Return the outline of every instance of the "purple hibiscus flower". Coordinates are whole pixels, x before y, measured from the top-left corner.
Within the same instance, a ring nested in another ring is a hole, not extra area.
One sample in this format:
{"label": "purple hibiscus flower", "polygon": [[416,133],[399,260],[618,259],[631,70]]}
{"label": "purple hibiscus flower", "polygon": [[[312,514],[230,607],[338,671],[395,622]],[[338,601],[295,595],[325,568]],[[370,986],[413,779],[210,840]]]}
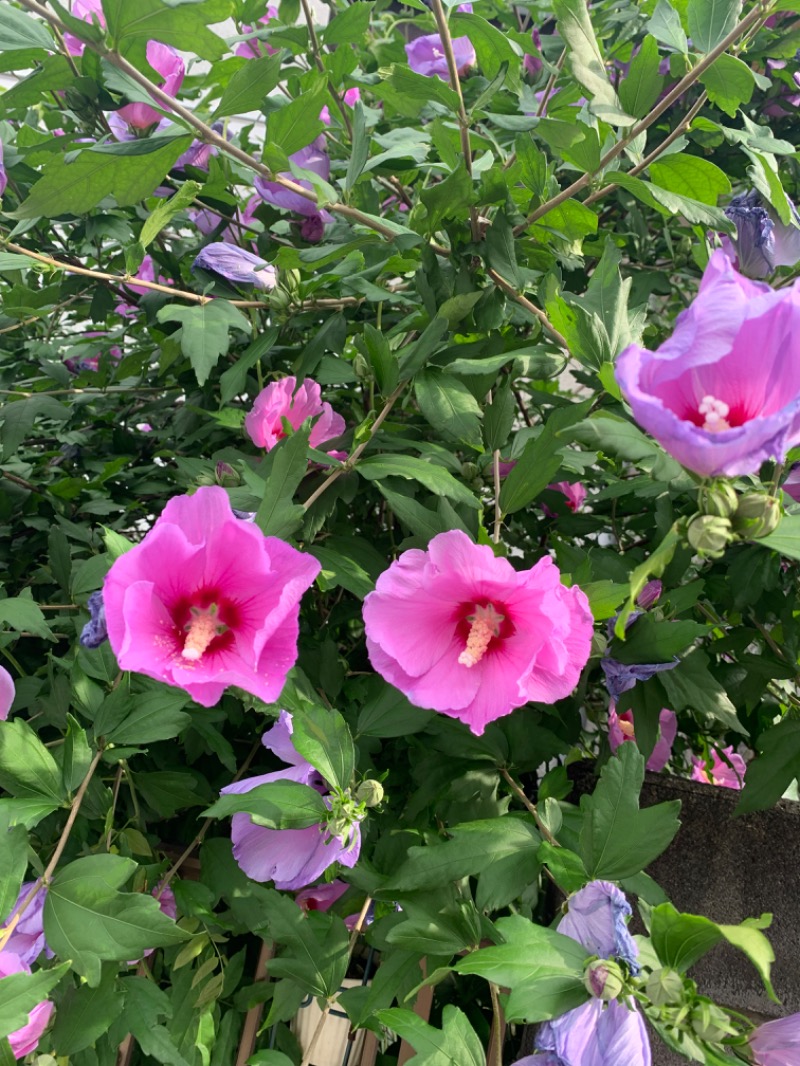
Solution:
{"label": "purple hibiscus flower", "polygon": [[800,286],[775,290],[762,283],[749,280],[736,271],[723,251],[719,250],[712,255],[693,304],[679,316],[673,334],[654,352],[632,344],[619,356],[615,375],[638,423],[684,466],[704,477],[755,474],[766,459],[784,460],[787,450],[800,441],[800,344]]}
{"label": "purple hibiscus flower", "polygon": [[221,241],[206,245],[195,258],[191,268],[201,268],[220,275],[230,281],[240,284],[250,285],[263,290],[271,290],[276,285],[277,275],[276,268],[256,255],[228,242]]}
{"label": "purple hibiscus flower", "polygon": [[795,223],[785,225],[763,204],[757,191],[752,190],[747,193],[734,197],[725,210],[725,215],[736,224],[737,236],[730,244],[735,254],[737,267],[743,274],[753,278],[764,278],[780,266],[794,266],[800,259],[800,219],[794,205],[790,205]]}
{"label": "purple hibiscus flower", "polygon": [[[303,829],[272,830],[255,824],[247,813],[233,814],[231,831],[234,858],[247,875],[255,881],[273,881],[276,888],[284,890],[302,889],[318,879],[327,868],[337,861],[348,867],[354,867],[360,852],[360,827],[356,822],[344,836],[332,836],[324,825],[313,825]],[[222,789],[222,794],[241,794],[267,783],[284,780],[294,781],[311,786],[325,796],[326,786],[317,772],[297,751],[292,742],[292,716],[283,710],[277,723],[262,736],[262,744],[288,765],[281,770],[236,782]]]}

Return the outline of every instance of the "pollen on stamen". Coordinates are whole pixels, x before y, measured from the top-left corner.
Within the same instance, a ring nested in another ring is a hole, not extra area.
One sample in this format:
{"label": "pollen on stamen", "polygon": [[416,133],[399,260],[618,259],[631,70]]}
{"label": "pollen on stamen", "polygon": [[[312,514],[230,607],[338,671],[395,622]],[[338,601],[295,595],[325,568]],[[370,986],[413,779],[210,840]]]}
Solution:
{"label": "pollen on stamen", "polygon": [[500,627],[505,617],[498,612],[491,603],[485,606],[476,605],[474,613],[466,617],[471,625],[465,649],[458,657],[458,663],[470,668],[476,665],[484,656],[493,638],[500,636]]}
{"label": "pollen on stamen", "polygon": [[729,405],[709,394],[703,397],[698,408],[700,414],[706,417],[702,428],[707,431],[718,432],[732,428],[727,420],[730,410]]}
{"label": "pollen on stamen", "polygon": [[219,622],[216,604],[207,609],[203,609],[195,607],[191,608],[192,619],[185,627],[187,633],[181,654],[182,658],[191,662],[199,661],[215,637],[222,633],[227,628]]}

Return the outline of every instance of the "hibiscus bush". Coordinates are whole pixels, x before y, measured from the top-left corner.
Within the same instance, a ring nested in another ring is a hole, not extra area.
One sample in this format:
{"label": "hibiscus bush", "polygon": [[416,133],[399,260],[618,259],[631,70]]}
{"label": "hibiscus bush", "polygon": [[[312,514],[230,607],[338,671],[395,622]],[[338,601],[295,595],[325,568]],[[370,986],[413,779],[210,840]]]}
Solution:
{"label": "hibiscus bush", "polygon": [[780,1017],[761,1026],[707,996],[690,969],[717,942],[745,954],[771,997],[769,917],[681,914],[647,870],[679,831],[679,802],[639,805],[645,769],[739,792],[737,812],[756,812],[795,792],[800,765],[797,565],[800,555],[800,322],[796,64],[799,0],[542,0],[450,2],[259,0],[8,0],[0,6],[0,193],[0,522],[0,1066],[28,1057],[41,1066],[370,1066],[504,1066],[649,1066],[653,1040],[698,1063],[798,1064],[800,1018]]}

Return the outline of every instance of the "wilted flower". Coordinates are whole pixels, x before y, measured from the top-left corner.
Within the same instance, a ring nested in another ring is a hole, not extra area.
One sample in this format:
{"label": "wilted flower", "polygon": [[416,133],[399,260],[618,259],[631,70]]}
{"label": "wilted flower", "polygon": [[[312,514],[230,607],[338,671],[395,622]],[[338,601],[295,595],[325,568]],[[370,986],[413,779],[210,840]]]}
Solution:
{"label": "wilted flower", "polygon": [[[12,1053],[16,1059],[20,1060],[35,1050],[44,1031],[48,1026],[54,1005],[49,1001],[42,1001],[30,1011],[27,1024],[9,1034],[7,1038],[10,1043]],[[30,967],[21,960],[17,954],[3,949],[0,953],[0,979],[19,973],[31,973]]]}
{"label": "wilted flower", "polygon": [[679,462],[702,476],[756,474],[765,459],[783,460],[788,449],[800,440],[800,389],[797,383],[800,348],[795,341],[800,327],[800,291],[796,286],[774,291],[764,284],[746,279],[736,271],[722,251],[713,252],[694,303],[679,316],[672,336],[654,352],[632,345],[618,357],[616,376],[637,420]]}
{"label": "wilted flower", "polygon": [[0,721],[6,720],[9,713],[15,697],[15,688],[13,680],[10,674],[4,667],[0,666]]}
{"label": "wilted flower", "polygon": [[479,736],[488,723],[531,701],[553,703],[571,693],[589,656],[593,624],[587,598],[580,588],[561,585],[559,572],[549,557],[544,557],[530,570],[517,572],[506,559],[495,557],[490,547],[474,544],[464,532],[451,531],[435,535],[425,551],[415,549],[404,552],[378,579],[375,590],[367,595],[363,610],[369,656],[374,669],[418,706],[432,709],[462,720]]}
{"label": "wilted flower", "polygon": [[90,595],[87,602],[87,607],[90,613],[90,620],[84,625],[79,639],[82,646],[92,649],[99,647],[108,637],[108,633],[102,592],[98,590]]}
{"label": "wilted flower", "polygon": [[[25,966],[32,966],[42,952],[46,952],[47,957],[52,958],[54,953],[47,946],[43,925],[43,911],[47,889],[41,887],[15,925],[13,930],[3,949],[16,955]],[[35,882],[26,882],[22,885],[16,901],[4,924],[0,929],[0,934],[13,923],[16,914],[34,886]]]}
{"label": "wilted flower", "polygon": [[198,267],[220,275],[230,281],[240,284],[247,284],[263,290],[271,290],[276,285],[277,275],[276,268],[259,257],[235,245],[222,241],[206,245],[197,256],[192,265],[193,269]]}
{"label": "wilted flower", "polygon": [[[332,836],[325,825],[313,825],[303,829],[272,830],[255,824],[247,813],[233,814],[231,833],[234,857],[249,878],[260,882],[273,881],[277,889],[294,890],[303,888],[320,877],[327,868],[337,861],[348,867],[354,866],[358,859],[360,850],[360,825],[355,820],[341,836]],[[325,797],[327,789],[320,775],[296,750],[292,742],[292,716],[283,710],[276,724],[262,736],[262,744],[288,765],[282,770],[236,782],[222,789],[222,794],[244,794],[261,785],[282,780],[294,781],[314,787]]]}
{"label": "wilted flower", "polygon": [[532,78],[536,78],[541,72],[543,68],[543,61],[541,57],[542,46],[538,28],[534,27],[531,35],[533,45],[537,51],[538,55],[525,54],[523,62],[523,68],[528,75]]}
{"label": "wilted flower", "polygon": [[800,217],[792,204],[791,209],[794,223],[783,224],[769,206],[764,206],[758,191],[752,190],[732,199],[725,211],[726,216],[736,224],[737,235],[732,243],[736,253],[738,269],[745,275],[755,278],[765,278],[779,266],[794,266],[800,259]]}
{"label": "wilted flower", "polygon": [[726,759],[722,758],[717,750],[713,750],[711,771],[704,760],[696,756],[692,757],[693,767],[691,776],[692,780],[708,783],[721,787],[736,789],[742,789],[746,768],[746,764],[742,756],[735,752],[731,745],[721,750]]}
{"label": "wilted flower", "polygon": [[[432,34],[419,37],[407,43],[405,49],[410,67],[414,72],[426,76],[437,76],[444,80],[449,80],[449,70],[440,34]],[[476,63],[476,52],[469,38],[464,36],[452,39],[453,52],[458,72],[461,76]]]}
{"label": "wilted flower", "polygon": [[[105,28],[106,23],[101,0],[72,0],[70,7],[70,12],[73,16],[86,22],[99,24],[100,27]],[[73,34],[65,31],[63,35],[67,49],[72,56],[78,56],[82,55],[85,47],[84,42],[80,40]]]}
{"label": "wilted flower", "polygon": [[[182,57],[171,47],[156,41],[149,41],[146,48],[147,63],[164,79],[159,87],[170,96],[175,96],[181,87],[185,74],[185,66]],[[162,117],[161,113],[145,103],[134,102],[119,109],[118,114],[131,128],[143,130],[159,122]]]}
{"label": "wilted flower", "polygon": [[[331,221],[327,212],[321,212],[314,199],[309,199],[276,183],[256,175],[253,184],[263,200],[277,207],[306,216],[322,215],[325,221]],[[321,135],[309,145],[290,156],[289,159],[299,167],[310,171],[328,182],[330,175],[330,158],[325,150],[325,139]],[[291,172],[284,172],[280,176],[290,180],[308,190],[314,189],[311,183],[305,179],[296,179]]]}
{"label": "wilted flower", "polygon": [[296,377],[289,376],[269,385],[259,393],[251,410],[245,417],[245,430],[255,444],[269,451],[286,435],[281,419],[286,419],[293,429],[298,429],[307,418],[316,418],[311,430],[309,444],[317,449],[327,441],[340,436],[346,429],[344,419],[326,402],[322,402],[320,385],[308,378],[296,388]]}
{"label": "wilted flower", "polygon": [[[677,731],[677,717],[673,711],[665,708],[661,710],[659,717],[659,731],[658,738],[646,765],[647,770],[657,772],[663,770],[669,760]],[[608,726],[609,744],[613,753],[625,741],[635,741],[633,715],[630,710],[618,715],[613,705],[609,706]]]}
{"label": "wilted flower", "polygon": [[[278,50],[273,48],[268,44],[254,37],[238,44],[234,50],[235,55],[248,59],[261,57],[275,54]],[[263,16],[257,21],[261,24],[266,24],[273,20],[278,19],[278,11],[276,7],[270,5]],[[242,33],[253,33],[258,27],[250,25],[242,25]]]}
{"label": "wilted flower", "polygon": [[748,1041],[753,1054],[756,1066],[796,1066],[800,1060],[800,1013],[794,1014],[759,1025],[749,1034]]}
{"label": "wilted flower", "polygon": [[[673,669],[677,666],[680,660],[676,656],[668,663],[640,664],[629,664],[618,661],[610,654],[610,644],[600,662],[605,678],[606,686],[612,701],[618,700],[623,693],[633,688],[637,681],[646,681],[658,673]],[[642,615],[642,611],[632,611],[626,622],[626,633]],[[616,616],[608,621],[607,629],[609,640],[613,639],[616,621]]]}
{"label": "wilted flower", "polygon": [[568,911],[560,920],[557,928],[559,932],[579,942],[590,954],[605,959],[617,958],[623,960],[634,975],[639,974],[638,949],[628,930],[627,922],[633,912],[624,893],[611,882],[595,880],[570,896],[567,902]]}
{"label": "wilted flower", "polygon": [[316,212],[315,214],[306,216],[300,226],[300,234],[303,239],[309,243],[318,243],[323,239],[325,226],[330,217],[327,212]]}
{"label": "wilted flower", "polygon": [[134,671],[182,688],[203,706],[214,706],[229,685],[237,685],[267,702],[276,700],[297,657],[299,602],[321,569],[318,561],[274,537],[265,537],[256,526],[234,518],[227,493],[221,487],[200,487],[193,496],[173,497],[142,542],[115,560],[105,580],[103,591],[109,638],[121,669]]}

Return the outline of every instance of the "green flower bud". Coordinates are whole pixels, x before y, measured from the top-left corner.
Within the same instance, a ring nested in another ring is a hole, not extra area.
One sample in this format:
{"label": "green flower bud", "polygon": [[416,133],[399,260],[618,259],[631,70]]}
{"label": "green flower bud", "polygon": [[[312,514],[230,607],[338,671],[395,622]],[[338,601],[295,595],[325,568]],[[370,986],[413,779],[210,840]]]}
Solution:
{"label": "green flower bud", "polygon": [[654,971],[649,977],[645,986],[646,994],[654,1006],[661,1006],[680,1003],[684,994],[684,980],[678,972],[669,968],[663,968]]}
{"label": "green flower bud", "polygon": [[757,539],[768,535],[776,529],[781,519],[781,509],[779,499],[755,491],[742,496],[732,521],[734,530],[741,536],[748,539]]}
{"label": "green flower bud", "polygon": [[712,1003],[702,1000],[693,1007],[690,1019],[691,1029],[700,1039],[713,1043],[719,1042],[736,1031],[731,1026],[729,1017],[723,1010]]}
{"label": "green flower bud", "polygon": [[194,482],[199,486],[213,486],[218,484],[215,475],[208,471],[204,471],[197,475]]}
{"label": "green flower bud", "polygon": [[221,461],[216,463],[215,474],[215,484],[225,487],[238,487],[241,483],[241,479],[236,469],[226,462]]}
{"label": "green flower bud", "polygon": [[710,515],[697,515],[688,523],[687,536],[689,543],[699,554],[712,558],[721,558],[728,543],[732,540],[734,535],[731,523],[727,518]]}
{"label": "green flower bud", "polygon": [[702,486],[698,491],[698,508],[702,514],[728,518],[734,514],[737,508],[738,498],[731,484],[727,481],[721,479]]}
{"label": "green flower bud", "polygon": [[268,301],[271,311],[277,316],[284,316],[278,320],[286,321],[291,304],[291,297],[288,291],[282,285],[278,285],[268,294]]}
{"label": "green flower bud", "polygon": [[372,375],[371,367],[363,354],[357,352],[352,362],[352,367],[356,377],[360,380],[368,380]]}
{"label": "green flower bud", "polygon": [[625,978],[619,965],[614,960],[598,959],[588,964],[584,972],[584,986],[591,995],[604,1001],[615,999],[622,993],[625,985]]}
{"label": "green flower bud", "polygon": [[384,797],[384,789],[381,783],[373,779],[366,779],[356,788],[355,796],[357,800],[369,808],[378,806],[382,801]]}

